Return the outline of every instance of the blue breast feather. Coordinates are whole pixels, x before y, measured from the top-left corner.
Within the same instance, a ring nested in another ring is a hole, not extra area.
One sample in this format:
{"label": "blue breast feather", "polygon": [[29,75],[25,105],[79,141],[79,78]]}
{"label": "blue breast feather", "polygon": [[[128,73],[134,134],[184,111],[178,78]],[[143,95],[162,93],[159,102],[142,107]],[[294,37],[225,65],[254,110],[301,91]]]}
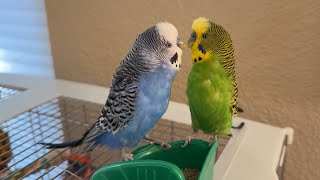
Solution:
{"label": "blue breast feather", "polygon": [[172,82],[176,74],[177,70],[163,67],[159,67],[156,71],[141,75],[138,84],[138,93],[135,110],[133,117],[128,126],[124,128],[115,134],[109,133],[105,133],[97,139],[97,143],[100,144],[106,145],[111,148],[133,147],[137,145],[141,140],[154,126],[162,116],[167,109],[169,101],[170,94]]}

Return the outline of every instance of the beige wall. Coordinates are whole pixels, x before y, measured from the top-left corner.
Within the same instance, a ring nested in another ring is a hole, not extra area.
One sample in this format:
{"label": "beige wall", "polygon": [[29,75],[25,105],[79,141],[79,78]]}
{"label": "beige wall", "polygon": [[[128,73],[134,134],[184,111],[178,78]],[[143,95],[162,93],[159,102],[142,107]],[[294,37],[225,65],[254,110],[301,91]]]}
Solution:
{"label": "beige wall", "polygon": [[[239,85],[240,104],[246,111],[239,116],[282,127],[291,125],[295,130],[295,138],[294,145],[290,147],[286,171],[286,180],[320,179],[320,146],[319,139],[320,117],[319,113],[320,91],[320,0],[286,0],[278,1],[262,0],[258,1],[254,0],[239,1],[235,0],[215,2],[211,0],[201,1],[166,0],[153,2],[149,0],[128,2],[105,0],[86,1],[72,0],[53,0],[46,2],[54,63],[57,78],[73,80],[106,86],[110,84],[112,73],[126,53],[130,47],[137,34],[158,22],[166,20],[176,25],[181,34],[181,38],[186,41],[189,36],[192,22],[196,17],[205,16],[224,26],[231,34],[235,43],[237,63],[237,73]],[[172,99],[181,102],[186,102],[186,79],[191,67],[190,51],[185,48],[182,70],[175,81],[172,92]]]}

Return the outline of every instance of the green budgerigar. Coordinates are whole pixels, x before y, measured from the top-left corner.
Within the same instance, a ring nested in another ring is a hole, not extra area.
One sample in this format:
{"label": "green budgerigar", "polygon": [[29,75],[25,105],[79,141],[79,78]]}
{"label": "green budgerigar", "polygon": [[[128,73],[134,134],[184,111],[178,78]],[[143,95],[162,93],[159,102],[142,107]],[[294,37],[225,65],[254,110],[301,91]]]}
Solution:
{"label": "green budgerigar", "polygon": [[[192,118],[192,127],[195,132],[201,129],[204,133],[218,136],[231,135],[232,122],[232,118],[236,116],[238,111],[242,111],[237,105],[238,92],[235,71],[235,64],[234,49],[230,35],[222,26],[216,24],[205,18],[201,17],[193,21],[192,28],[192,32],[188,44],[192,51],[192,69],[189,75],[187,83],[187,92],[188,102]],[[190,142],[191,138],[190,137],[186,139],[186,144]],[[244,124],[242,123],[241,125],[234,128],[241,128]]]}

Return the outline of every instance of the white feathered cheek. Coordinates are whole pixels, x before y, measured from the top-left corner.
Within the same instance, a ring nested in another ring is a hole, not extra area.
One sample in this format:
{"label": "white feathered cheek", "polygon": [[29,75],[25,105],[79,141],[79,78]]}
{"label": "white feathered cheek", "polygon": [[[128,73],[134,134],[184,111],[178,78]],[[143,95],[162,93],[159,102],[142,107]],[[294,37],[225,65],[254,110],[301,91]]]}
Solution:
{"label": "white feathered cheek", "polygon": [[172,52],[173,56],[170,58],[170,62],[173,69],[174,68],[178,70],[180,69],[182,60],[181,58],[182,56],[182,51],[181,49],[177,47],[178,48],[173,48],[172,51],[173,49],[173,54]]}

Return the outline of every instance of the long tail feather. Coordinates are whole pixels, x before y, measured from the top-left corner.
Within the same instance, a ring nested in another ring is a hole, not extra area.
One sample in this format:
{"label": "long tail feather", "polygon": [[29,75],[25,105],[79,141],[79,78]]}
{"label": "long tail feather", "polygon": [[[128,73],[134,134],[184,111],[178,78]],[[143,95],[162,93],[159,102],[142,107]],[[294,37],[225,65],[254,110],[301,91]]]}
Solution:
{"label": "long tail feather", "polygon": [[51,149],[59,148],[74,147],[80,146],[86,138],[86,137],[94,126],[92,126],[89,130],[84,133],[81,139],[69,142],[59,143],[38,143],[43,145],[46,146],[46,148]]}
{"label": "long tail feather", "polygon": [[82,144],[83,139],[79,139],[79,140],[72,141],[70,142],[60,143],[54,144],[56,143],[38,143],[43,145],[47,146],[45,147],[49,149],[61,148],[72,147],[76,147]]}
{"label": "long tail feather", "polygon": [[235,107],[237,108],[237,112],[241,113],[245,111],[241,108],[239,107]]}
{"label": "long tail feather", "polygon": [[232,126],[233,129],[242,129],[245,124],[246,123],[242,122],[237,126]]}

